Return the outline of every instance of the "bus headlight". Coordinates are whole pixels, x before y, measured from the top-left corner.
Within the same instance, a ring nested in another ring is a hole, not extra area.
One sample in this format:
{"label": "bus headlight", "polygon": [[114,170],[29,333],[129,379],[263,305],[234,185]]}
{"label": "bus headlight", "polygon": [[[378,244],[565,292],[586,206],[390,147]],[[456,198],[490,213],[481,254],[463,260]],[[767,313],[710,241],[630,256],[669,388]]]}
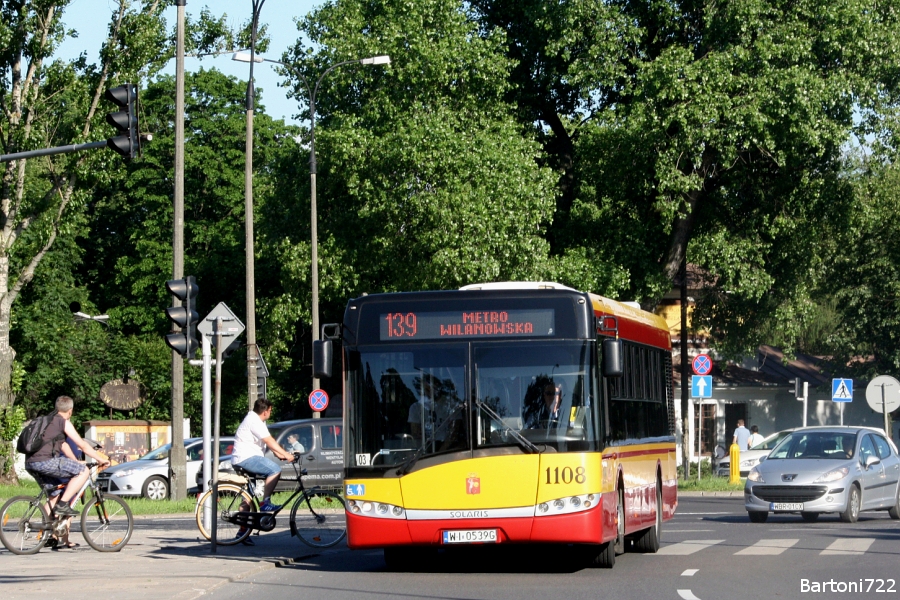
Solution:
{"label": "bus headlight", "polygon": [[352,513],[368,517],[372,517],[392,519],[406,519],[405,510],[401,507],[387,503],[366,501],[348,500],[347,502],[348,510]]}
{"label": "bus headlight", "polygon": [[535,516],[545,516],[551,514],[555,515],[564,514],[568,514],[585,511],[599,504],[601,498],[601,494],[595,493],[587,494],[555,499],[540,503],[535,508]]}

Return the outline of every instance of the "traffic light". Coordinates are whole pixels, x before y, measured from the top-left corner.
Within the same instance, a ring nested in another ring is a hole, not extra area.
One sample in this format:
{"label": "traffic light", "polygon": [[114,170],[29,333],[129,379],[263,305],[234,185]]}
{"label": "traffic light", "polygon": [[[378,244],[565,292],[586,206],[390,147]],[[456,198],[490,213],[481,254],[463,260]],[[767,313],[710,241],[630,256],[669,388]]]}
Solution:
{"label": "traffic light", "polygon": [[134,85],[127,83],[105,91],[104,97],[122,109],[116,112],[108,113],[106,117],[107,122],[115,128],[119,133],[116,137],[108,138],[106,142],[108,147],[116,151],[127,159],[133,159],[136,155],[139,148],[138,123],[136,108],[136,89]]}
{"label": "traffic light", "polygon": [[808,382],[804,381],[798,377],[797,379],[790,380],[794,385],[793,393],[797,400],[803,400],[807,398],[808,394]]}
{"label": "traffic light", "polygon": [[200,344],[196,336],[196,326],[199,319],[198,313],[194,310],[199,289],[194,276],[187,276],[182,279],[166,281],[167,290],[182,302],[182,306],[174,306],[166,308],[166,314],[169,320],[178,325],[182,331],[178,333],[171,333],[166,336],[166,344],[177,352],[184,358],[193,358]]}

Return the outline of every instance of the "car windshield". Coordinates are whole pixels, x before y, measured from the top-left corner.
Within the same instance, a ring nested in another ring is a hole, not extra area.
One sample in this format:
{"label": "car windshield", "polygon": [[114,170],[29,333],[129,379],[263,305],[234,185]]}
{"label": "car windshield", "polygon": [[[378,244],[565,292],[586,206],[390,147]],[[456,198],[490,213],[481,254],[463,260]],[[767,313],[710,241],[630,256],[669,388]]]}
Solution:
{"label": "car windshield", "polygon": [[159,460],[168,459],[171,447],[171,444],[166,444],[161,446],[138,458],[138,460]]}
{"label": "car windshield", "polygon": [[790,434],[781,441],[770,454],[767,460],[788,459],[840,459],[845,460],[853,457],[856,444],[856,433],[820,431],[798,431]]}
{"label": "car windshield", "polygon": [[771,450],[790,432],[779,432],[768,437],[758,444],[750,448],[750,450]]}

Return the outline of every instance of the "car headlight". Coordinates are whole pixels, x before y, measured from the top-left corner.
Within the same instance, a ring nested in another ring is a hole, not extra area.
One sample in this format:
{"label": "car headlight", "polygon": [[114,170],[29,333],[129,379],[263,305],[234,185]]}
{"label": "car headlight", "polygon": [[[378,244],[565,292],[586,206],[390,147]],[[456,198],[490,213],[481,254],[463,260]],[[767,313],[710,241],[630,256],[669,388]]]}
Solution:
{"label": "car headlight", "polygon": [[843,467],[838,469],[830,471],[821,476],[813,482],[816,483],[827,483],[837,481],[843,478],[848,475],[850,469]]}
{"label": "car headlight", "polygon": [[747,478],[748,480],[759,483],[765,483],[764,479],[755,467],[750,470]]}
{"label": "car headlight", "polygon": [[135,468],[130,468],[132,469],[127,469],[118,471],[112,475],[115,478],[125,477],[141,471],[143,469]]}
{"label": "car headlight", "polygon": [[748,459],[750,460],[743,461],[740,463],[740,467],[743,468],[748,468],[748,469],[755,466],[759,462],[758,459]]}

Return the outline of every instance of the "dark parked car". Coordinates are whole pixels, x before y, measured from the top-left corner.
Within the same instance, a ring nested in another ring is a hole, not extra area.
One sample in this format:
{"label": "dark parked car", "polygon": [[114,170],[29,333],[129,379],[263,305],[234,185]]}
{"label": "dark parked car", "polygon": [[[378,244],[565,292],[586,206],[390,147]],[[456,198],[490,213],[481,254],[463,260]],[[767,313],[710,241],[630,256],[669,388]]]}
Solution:
{"label": "dark parked car", "polygon": [[[318,485],[331,488],[341,488],[343,478],[343,453],[342,438],[343,426],[341,418],[322,418],[318,419],[303,419],[279,422],[268,425],[269,432],[282,447],[293,452],[292,443],[302,444],[301,465],[308,473],[303,480],[306,485]],[[292,489],[296,480],[296,474],[291,463],[278,461],[271,452],[267,451],[265,456],[282,465],[282,475],[277,490]],[[296,442],[292,441],[296,435]]]}

